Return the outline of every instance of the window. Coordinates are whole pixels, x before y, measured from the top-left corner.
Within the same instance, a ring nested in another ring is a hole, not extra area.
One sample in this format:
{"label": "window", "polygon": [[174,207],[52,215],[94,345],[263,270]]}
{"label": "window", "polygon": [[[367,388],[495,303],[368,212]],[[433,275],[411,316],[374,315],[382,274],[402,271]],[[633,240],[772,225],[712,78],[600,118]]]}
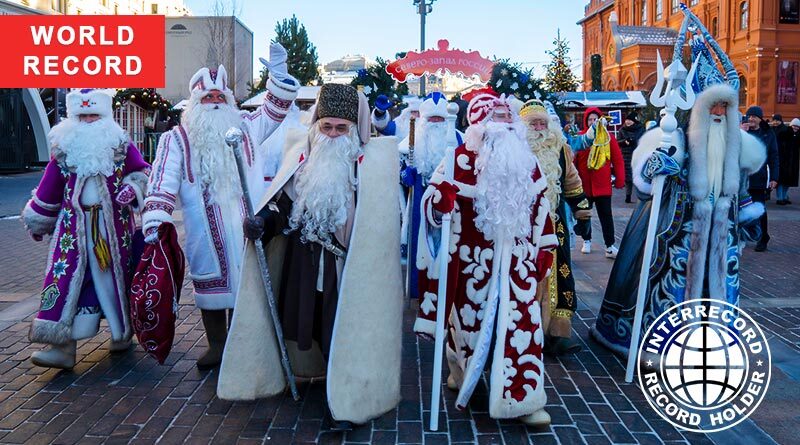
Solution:
{"label": "window", "polygon": [[748,9],[748,3],[749,2],[745,1],[740,4],[739,13],[740,11],[740,30],[746,30],[748,27],[749,14]]}
{"label": "window", "polygon": [[717,37],[718,31],[718,20],[716,17],[712,19],[711,24],[711,30],[710,30],[713,37]]}
{"label": "window", "polygon": [[696,6],[699,2],[699,0],[691,0],[690,2],[690,6]]}
{"label": "window", "polygon": [[158,4],[154,4],[156,3],[152,4],[151,5],[151,14],[156,15],[158,14]]}
{"label": "window", "polygon": [[671,13],[674,14],[678,12],[680,8],[680,3],[682,3],[678,0],[671,0]]}
{"label": "window", "polygon": [[648,0],[642,0],[641,13],[641,25],[643,26],[647,26],[648,22]]}
{"label": "window", "polygon": [[747,103],[747,81],[745,75],[740,75],[739,78],[740,85],[739,86],[739,105],[744,107]]}
{"label": "window", "polygon": [[663,0],[656,0],[656,11],[655,21],[660,21],[663,17]]}

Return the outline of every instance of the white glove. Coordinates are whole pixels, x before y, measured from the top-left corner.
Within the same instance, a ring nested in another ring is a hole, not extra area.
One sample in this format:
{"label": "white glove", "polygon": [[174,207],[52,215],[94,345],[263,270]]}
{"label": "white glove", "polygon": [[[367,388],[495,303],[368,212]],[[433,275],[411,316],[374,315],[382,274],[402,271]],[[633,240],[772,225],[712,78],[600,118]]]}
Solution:
{"label": "white glove", "polygon": [[268,61],[263,58],[258,58],[267,69],[271,77],[278,81],[283,81],[292,77],[288,73],[288,64],[287,66],[288,53],[280,43],[274,42],[270,44],[270,59]]}

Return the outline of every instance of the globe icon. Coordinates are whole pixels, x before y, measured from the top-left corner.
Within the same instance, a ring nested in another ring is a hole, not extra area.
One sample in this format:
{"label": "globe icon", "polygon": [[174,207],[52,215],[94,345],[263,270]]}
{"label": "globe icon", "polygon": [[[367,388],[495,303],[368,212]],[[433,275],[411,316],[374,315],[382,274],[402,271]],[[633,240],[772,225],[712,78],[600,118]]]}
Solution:
{"label": "globe icon", "polygon": [[661,362],[662,373],[667,388],[677,400],[695,409],[704,410],[713,409],[729,402],[737,395],[743,386],[747,374],[748,356],[743,344],[729,328],[719,324],[707,322],[700,322],[681,327],[666,343]]}

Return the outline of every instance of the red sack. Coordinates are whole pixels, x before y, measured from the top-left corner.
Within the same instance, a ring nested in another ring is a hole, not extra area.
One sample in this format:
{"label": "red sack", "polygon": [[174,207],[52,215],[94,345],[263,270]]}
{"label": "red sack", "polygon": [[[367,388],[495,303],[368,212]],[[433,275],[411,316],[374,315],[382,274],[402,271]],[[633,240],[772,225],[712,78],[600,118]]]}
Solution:
{"label": "red sack", "polygon": [[180,294],[185,272],[185,256],[179,244],[176,230],[173,224],[162,224],[158,230],[159,240],[154,244],[147,244],[137,267],[131,283],[130,306],[131,323],[140,345],[162,365],[171,350],[174,338]]}

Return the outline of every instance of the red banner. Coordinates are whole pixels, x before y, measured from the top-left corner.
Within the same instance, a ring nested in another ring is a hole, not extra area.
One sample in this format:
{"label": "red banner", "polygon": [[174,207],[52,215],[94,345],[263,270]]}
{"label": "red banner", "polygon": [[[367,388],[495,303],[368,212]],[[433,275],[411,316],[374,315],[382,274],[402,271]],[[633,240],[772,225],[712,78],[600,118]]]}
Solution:
{"label": "red banner", "polygon": [[478,51],[467,52],[460,50],[450,49],[448,40],[443,39],[438,41],[438,49],[419,52],[409,51],[406,56],[391,63],[387,66],[386,71],[396,80],[400,82],[406,82],[408,74],[419,77],[428,74],[434,74],[440,71],[447,71],[454,74],[459,73],[469,77],[477,74],[482,81],[486,82],[490,80],[494,61],[481,57]]}
{"label": "red banner", "polygon": [[165,16],[140,15],[124,16],[119,15],[105,16],[64,16],[52,15],[32,16],[0,15],[0,32],[4,41],[8,43],[4,51],[4,72],[0,79],[0,88],[160,88],[165,86]]}

